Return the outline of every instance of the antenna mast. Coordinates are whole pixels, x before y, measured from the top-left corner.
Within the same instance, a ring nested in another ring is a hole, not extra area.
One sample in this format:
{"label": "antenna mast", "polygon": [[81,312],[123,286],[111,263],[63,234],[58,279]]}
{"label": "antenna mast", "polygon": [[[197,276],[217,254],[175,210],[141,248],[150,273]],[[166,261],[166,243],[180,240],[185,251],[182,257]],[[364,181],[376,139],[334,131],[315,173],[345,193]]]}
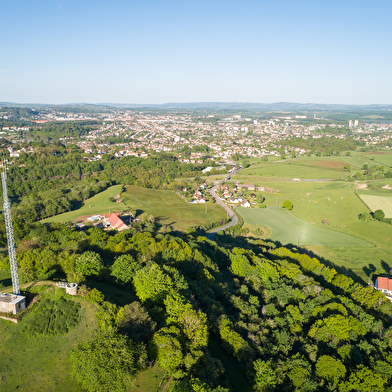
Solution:
{"label": "antenna mast", "polygon": [[7,237],[8,251],[9,255],[11,272],[13,291],[14,295],[20,295],[20,290],[17,264],[14,239],[13,228],[11,213],[11,206],[9,202],[7,188],[7,179],[6,168],[1,174],[1,178],[3,191],[4,211],[5,221]]}

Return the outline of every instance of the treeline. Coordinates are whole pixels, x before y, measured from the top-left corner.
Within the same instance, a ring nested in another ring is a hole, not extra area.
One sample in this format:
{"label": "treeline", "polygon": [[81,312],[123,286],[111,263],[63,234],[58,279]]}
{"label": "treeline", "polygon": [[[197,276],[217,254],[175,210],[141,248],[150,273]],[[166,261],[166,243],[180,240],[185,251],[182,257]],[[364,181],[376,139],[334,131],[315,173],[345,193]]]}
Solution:
{"label": "treeline", "polygon": [[307,139],[297,138],[293,138],[285,140],[282,143],[286,146],[297,148],[303,148],[310,151],[312,154],[328,156],[335,155],[342,152],[351,150],[352,151],[356,150],[360,146],[364,146],[366,142],[349,139],[341,139],[330,137],[315,138],[317,139],[311,138]]}
{"label": "treeline", "polygon": [[146,159],[134,157],[113,158],[107,155],[100,161],[86,162],[81,153],[76,147],[67,150],[62,144],[57,143],[43,147],[35,147],[35,152],[28,154],[22,154],[8,172],[8,192],[11,199],[17,203],[17,216],[23,217],[28,223],[78,208],[84,201],[114,184],[125,184],[157,189],[181,189],[181,185],[173,180],[183,177],[193,177],[201,172],[201,166],[190,164],[183,164],[166,155],[162,156],[150,157]]}
{"label": "treeline", "polygon": [[82,121],[56,122],[50,122],[40,125],[36,125],[26,134],[29,138],[40,139],[44,141],[57,140],[61,137],[72,137],[77,138],[88,135],[89,132],[94,129],[99,125],[98,121],[92,120],[84,120]]}
{"label": "treeline", "polygon": [[[362,285],[322,263],[318,259],[261,240],[244,242],[245,248],[220,246],[204,237],[186,235],[182,237],[139,231],[134,228],[118,233],[92,228],[85,232],[78,232],[60,224],[45,225],[35,224],[27,228],[18,243],[17,256],[21,276],[24,281],[54,277],[65,278],[71,282],[82,283],[89,278],[120,286],[135,295],[135,301],[123,308],[107,301],[101,292],[81,286],[87,299],[97,303],[97,333],[93,339],[79,344],[72,352],[70,360],[75,375],[88,391],[124,390],[138,371],[146,367],[147,359],[156,361],[172,378],[171,391],[243,391],[252,388],[259,391],[385,391],[392,387],[392,306],[381,292]],[[247,379],[240,385],[234,383],[235,374],[228,374],[225,367],[228,363]],[[217,356],[216,343],[226,352],[225,365]],[[0,263],[0,268],[8,268],[6,257]]]}

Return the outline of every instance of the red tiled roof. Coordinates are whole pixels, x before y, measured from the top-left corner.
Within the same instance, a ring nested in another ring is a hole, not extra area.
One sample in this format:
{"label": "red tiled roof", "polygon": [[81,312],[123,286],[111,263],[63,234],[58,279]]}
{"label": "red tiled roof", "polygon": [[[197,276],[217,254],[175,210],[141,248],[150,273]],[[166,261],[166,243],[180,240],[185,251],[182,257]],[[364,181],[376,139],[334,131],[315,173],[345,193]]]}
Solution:
{"label": "red tiled roof", "polygon": [[378,277],[378,289],[382,290],[385,289],[389,291],[392,291],[392,279],[390,279],[386,277]]}
{"label": "red tiled roof", "polygon": [[118,216],[118,214],[114,213],[112,213],[108,220],[112,228],[115,228],[119,230],[120,231],[128,228],[128,227]]}

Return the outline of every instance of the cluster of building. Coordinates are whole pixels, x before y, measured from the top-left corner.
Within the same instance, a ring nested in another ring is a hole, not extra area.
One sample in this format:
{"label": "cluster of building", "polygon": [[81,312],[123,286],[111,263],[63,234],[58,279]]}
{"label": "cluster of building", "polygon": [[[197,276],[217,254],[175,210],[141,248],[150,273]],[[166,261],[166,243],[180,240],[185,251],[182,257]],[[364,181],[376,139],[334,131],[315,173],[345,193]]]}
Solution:
{"label": "cluster of building", "polygon": [[[50,108],[40,110],[40,115],[34,120],[37,124],[49,121],[61,121],[94,120],[100,124],[76,141],[86,154],[86,160],[100,160],[104,154],[111,154],[117,157],[133,156],[145,158],[155,152],[170,152],[176,155],[178,160],[185,163],[202,164],[213,167],[225,164],[237,156],[244,156],[254,158],[262,158],[268,156],[294,155],[299,156],[310,152],[304,148],[288,146],[287,139],[317,139],[323,137],[364,141],[366,145],[388,144],[389,140],[392,147],[392,123],[365,123],[355,119],[342,123],[327,123],[324,119],[315,118],[311,120],[305,115],[270,115],[254,114],[250,117],[238,115],[225,116],[214,114],[199,115],[186,112],[182,113],[162,113],[110,108],[103,108],[87,115],[83,113],[68,113]],[[18,131],[28,131],[28,127],[2,127],[3,135],[8,136]],[[64,144],[75,143],[74,137],[64,137],[60,139]],[[193,149],[191,156],[176,152],[185,148]]]}
{"label": "cluster of building", "polygon": [[[126,215],[121,215],[121,217],[119,213],[104,214],[102,215],[98,214],[87,217],[86,220],[88,222],[92,222],[94,226],[104,229],[114,229],[120,231],[127,229],[131,226],[128,225],[134,221],[140,221],[136,218],[130,213]],[[76,229],[82,229],[86,226],[84,223],[80,223],[76,225]]]}

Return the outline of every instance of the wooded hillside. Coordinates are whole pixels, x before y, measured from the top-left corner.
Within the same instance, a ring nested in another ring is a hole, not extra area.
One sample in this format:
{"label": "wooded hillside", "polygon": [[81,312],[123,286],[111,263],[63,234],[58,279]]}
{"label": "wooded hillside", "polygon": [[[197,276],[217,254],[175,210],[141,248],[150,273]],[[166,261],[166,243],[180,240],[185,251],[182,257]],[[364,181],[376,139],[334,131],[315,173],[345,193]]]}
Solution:
{"label": "wooded hillside", "polygon": [[[46,225],[34,224],[25,231],[27,235],[18,243],[18,260],[22,282],[44,279],[62,278],[82,284],[80,294],[96,304],[97,331],[93,340],[82,342],[71,352],[69,360],[76,378],[88,391],[128,390],[132,379],[153,360],[163,367],[172,378],[170,385],[172,391],[243,391],[253,389],[261,391],[359,391],[384,391],[391,387],[392,371],[392,306],[379,291],[363,285],[325,265],[319,260],[297,250],[278,247],[272,242],[249,240],[240,247],[233,243],[229,246],[191,235],[179,237],[129,229],[120,233],[91,228],[85,232],[79,232],[59,224]],[[125,305],[109,294],[93,288],[96,281],[115,287],[122,287],[136,299]],[[223,349],[226,357],[237,363],[235,378],[228,369],[228,365],[218,353]],[[6,257],[0,263],[0,268],[7,269],[8,261]]]}

